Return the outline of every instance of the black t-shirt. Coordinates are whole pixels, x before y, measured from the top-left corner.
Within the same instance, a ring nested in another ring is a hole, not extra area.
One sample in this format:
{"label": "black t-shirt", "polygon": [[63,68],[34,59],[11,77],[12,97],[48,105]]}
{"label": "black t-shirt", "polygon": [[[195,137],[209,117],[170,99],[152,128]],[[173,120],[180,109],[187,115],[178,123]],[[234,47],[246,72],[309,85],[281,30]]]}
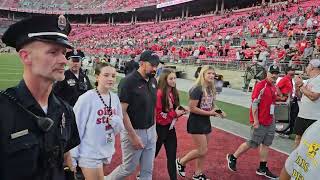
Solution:
{"label": "black t-shirt", "polygon": [[[1,161],[0,166],[0,180],[44,180],[44,173],[51,180],[60,180],[64,179],[63,164],[63,154],[73,148],[80,144],[80,140],[74,114],[71,106],[51,93],[48,100],[47,115],[34,98],[23,80],[17,86],[6,90],[15,97],[20,104],[34,114],[38,116],[51,118],[54,122],[50,130],[45,133],[40,130],[35,120],[35,117],[26,112],[13,101],[4,95],[0,95],[0,157]],[[51,157],[51,165],[49,168],[48,157]],[[59,154],[52,155],[54,152]]]}
{"label": "black t-shirt", "polygon": [[157,82],[155,78],[150,78],[147,82],[137,70],[124,78],[120,81],[118,89],[118,93],[120,101],[128,104],[127,112],[129,116],[132,125],[134,129],[147,129],[154,125],[154,121],[156,100]]}
{"label": "black t-shirt", "polygon": [[[191,100],[199,100],[197,107],[203,110],[207,111],[211,111],[214,107],[213,108],[214,102],[214,96],[211,94],[209,94],[206,96],[205,97],[201,86],[196,86],[192,88],[191,88],[189,92],[190,101]],[[210,119],[210,116],[206,116],[197,114],[191,112],[189,118],[189,119],[206,120]]]}
{"label": "black t-shirt", "polygon": [[57,82],[54,86],[54,91],[56,95],[57,95],[67,102],[72,106],[74,106],[79,96],[83,94],[87,91],[93,88],[88,77],[83,73],[81,69],[80,70],[78,79],[70,70],[65,71],[65,79],[62,81]]}

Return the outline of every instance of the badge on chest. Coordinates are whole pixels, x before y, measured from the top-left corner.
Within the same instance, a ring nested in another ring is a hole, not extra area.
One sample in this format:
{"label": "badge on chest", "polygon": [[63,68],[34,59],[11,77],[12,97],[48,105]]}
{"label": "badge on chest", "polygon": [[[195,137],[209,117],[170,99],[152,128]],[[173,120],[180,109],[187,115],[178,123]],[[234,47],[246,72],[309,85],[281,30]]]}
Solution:
{"label": "badge on chest", "polygon": [[76,81],[73,79],[69,79],[68,81],[67,79],[67,84],[70,86],[75,86],[76,85]]}

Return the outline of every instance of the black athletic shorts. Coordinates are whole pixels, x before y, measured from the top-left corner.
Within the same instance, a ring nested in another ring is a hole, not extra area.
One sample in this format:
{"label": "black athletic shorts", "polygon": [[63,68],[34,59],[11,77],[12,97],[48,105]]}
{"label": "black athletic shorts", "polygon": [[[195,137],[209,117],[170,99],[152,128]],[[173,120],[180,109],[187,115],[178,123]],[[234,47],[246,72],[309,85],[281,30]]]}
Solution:
{"label": "black athletic shorts", "polygon": [[301,118],[302,117],[297,117],[297,118],[294,125],[294,134],[302,136],[306,129],[315,122],[316,122],[316,120]]}

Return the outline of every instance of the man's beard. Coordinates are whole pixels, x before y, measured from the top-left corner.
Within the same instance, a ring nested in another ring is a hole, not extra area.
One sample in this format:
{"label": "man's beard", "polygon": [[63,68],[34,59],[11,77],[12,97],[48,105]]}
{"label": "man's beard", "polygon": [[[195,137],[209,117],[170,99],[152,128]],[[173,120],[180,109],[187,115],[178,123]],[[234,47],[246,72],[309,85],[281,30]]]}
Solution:
{"label": "man's beard", "polygon": [[156,73],[156,71],[152,71],[148,73],[146,73],[146,75],[148,78],[152,78],[155,77]]}

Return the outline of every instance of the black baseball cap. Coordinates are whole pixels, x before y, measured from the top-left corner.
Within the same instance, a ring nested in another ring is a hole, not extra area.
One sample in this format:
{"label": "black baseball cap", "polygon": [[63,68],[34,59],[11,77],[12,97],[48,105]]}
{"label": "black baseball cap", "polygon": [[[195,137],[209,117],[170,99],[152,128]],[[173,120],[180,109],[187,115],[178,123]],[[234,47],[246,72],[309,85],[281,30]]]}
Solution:
{"label": "black baseball cap", "polygon": [[143,61],[148,62],[152,65],[154,66],[158,66],[160,62],[159,56],[153,51],[149,50],[145,50],[140,56],[140,60],[138,61]]}
{"label": "black baseball cap", "polygon": [[2,41],[8,46],[16,48],[17,51],[21,49],[21,47],[25,45],[34,41],[38,41],[51,42],[55,43],[60,44],[68,48],[72,48],[72,46],[68,40],[68,36],[71,30],[70,24],[67,20],[63,15],[58,16],[56,15],[35,15],[22,20],[11,25],[5,32],[2,37]]}
{"label": "black baseball cap", "polygon": [[270,65],[268,69],[268,72],[273,73],[280,73],[280,68],[276,65]]}
{"label": "black baseball cap", "polygon": [[286,66],[285,72],[293,71],[297,71],[296,70],[293,66],[288,66],[287,68]]}
{"label": "black baseball cap", "polygon": [[85,57],[84,53],[80,50],[73,49],[75,50],[71,51],[70,51],[66,53],[66,59],[74,58],[79,59],[81,59]]}

